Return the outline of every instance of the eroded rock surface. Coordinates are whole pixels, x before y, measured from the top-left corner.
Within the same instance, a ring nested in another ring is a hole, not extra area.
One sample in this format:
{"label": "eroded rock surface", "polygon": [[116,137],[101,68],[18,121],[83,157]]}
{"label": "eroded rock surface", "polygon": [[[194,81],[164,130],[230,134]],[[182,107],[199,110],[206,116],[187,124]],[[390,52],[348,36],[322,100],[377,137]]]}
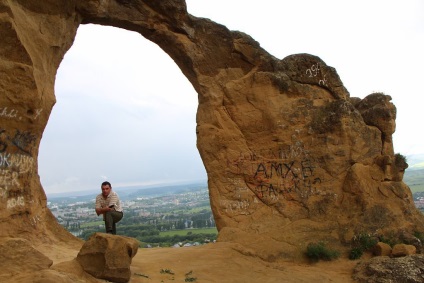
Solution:
{"label": "eroded rock surface", "polygon": [[424,255],[412,255],[398,258],[392,258],[384,256],[380,257],[375,257],[367,261],[362,262],[355,268],[353,278],[360,283],[381,283],[400,282],[417,283],[424,282]]}
{"label": "eroded rock surface", "polygon": [[[38,251],[25,239],[13,238],[0,239],[0,262],[2,262],[2,268],[0,274],[0,281],[3,282],[15,276],[51,268],[53,261]],[[14,263],[16,264],[9,264]]]}
{"label": "eroded rock surface", "polygon": [[37,157],[40,140],[55,101],[54,86],[56,71],[64,55],[71,46],[79,25],[89,23],[108,25],[135,31],[155,43],[172,57],[199,94],[197,125],[198,148],[207,171],[212,210],[218,227],[220,241],[236,241],[242,245],[242,252],[259,256],[266,260],[301,257],[309,242],[321,240],[340,247],[360,233],[381,234],[402,230],[411,233],[423,230],[423,217],[414,205],[409,188],[402,182],[403,172],[407,166],[401,156],[394,154],[392,137],[395,127],[396,111],[390,97],[383,94],[374,94],[362,100],[350,97],[335,69],[327,65],[318,57],[306,54],[291,55],[281,60],[274,57],[261,48],[258,42],[242,32],[232,31],[214,22],[188,15],[184,0],[143,1],[103,0],[0,0],[0,139],[0,218],[5,229],[0,229],[0,237],[19,235],[39,242],[73,239],[55,220],[46,205],[46,198],[38,176]]}

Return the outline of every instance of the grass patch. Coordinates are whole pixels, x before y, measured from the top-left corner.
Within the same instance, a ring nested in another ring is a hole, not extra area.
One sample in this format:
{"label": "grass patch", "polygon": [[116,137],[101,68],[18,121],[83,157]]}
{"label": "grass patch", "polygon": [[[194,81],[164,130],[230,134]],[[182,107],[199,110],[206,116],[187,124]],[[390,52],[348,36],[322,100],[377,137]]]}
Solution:
{"label": "grass patch", "polygon": [[363,254],[363,249],[360,247],[355,247],[351,249],[349,253],[349,259],[351,260],[355,260],[361,258]]}
{"label": "grass patch", "polygon": [[80,228],[96,227],[100,226],[100,225],[104,226],[104,221],[96,221],[94,222],[88,222],[80,224]]}
{"label": "grass patch", "polygon": [[175,274],[172,270],[168,269],[161,269],[160,272],[162,274],[167,274],[174,275]]}
{"label": "grass patch", "polygon": [[399,153],[396,153],[395,156],[395,166],[400,169],[402,170],[406,170],[404,169],[408,168],[407,160],[406,156],[403,155]]}
{"label": "grass patch", "polygon": [[185,274],[185,282],[196,282],[197,280],[197,278],[192,276],[193,271],[191,271]]}
{"label": "grass patch", "polygon": [[355,237],[352,241],[352,248],[349,254],[349,259],[354,260],[358,259],[362,256],[365,251],[368,251],[374,247],[378,242],[378,240],[374,237],[373,237],[368,234],[362,233]]}
{"label": "grass patch", "polygon": [[217,234],[218,232],[216,228],[214,226],[213,228],[209,228],[191,229],[178,230],[164,231],[159,233],[159,236],[175,236],[173,235],[183,236],[193,234]]}
{"label": "grass patch", "polygon": [[144,277],[145,278],[149,278],[149,276],[141,273],[134,273],[135,276]]}
{"label": "grass patch", "polygon": [[336,250],[328,248],[323,242],[320,242],[316,243],[309,243],[307,247],[306,255],[310,260],[315,262],[320,260],[324,260],[329,261],[335,259],[336,259],[340,256],[340,252]]}

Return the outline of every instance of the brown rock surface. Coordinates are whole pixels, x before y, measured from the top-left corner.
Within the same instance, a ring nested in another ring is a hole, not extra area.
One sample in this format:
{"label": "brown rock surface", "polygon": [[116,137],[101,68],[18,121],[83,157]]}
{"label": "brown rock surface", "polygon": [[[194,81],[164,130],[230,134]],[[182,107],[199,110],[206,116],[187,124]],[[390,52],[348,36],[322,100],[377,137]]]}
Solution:
{"label": "brown rock surface", "polygon": [[[53,263],[53,261],[30,245],[28,241],[24,239],[14,238],[7,239],[0,239],[0,261],[2,265],[0,276],[0,282],[4,282],[5,280],[10,278],[19,274],[51,268],[50,267]],[[6,263],[12,263],[10,264],[4,264]]]}
{"label": "brown rock surface", "polygon": [[424,282],[424,255],[413,255],[409,256],[396,258],[382,257],[375,257],[367,261],[364,261],[358,264],[355,268],[353,277],[357,283],[381,283],[398,282],[419,283]]}
{"label": "brown rock surface", "polygon": [[[241,254],[237,250],[237,244],[227,243],[216,243],[203,246],[180,248],[156,248],[139,250],[132,261],[131,267],[132,275],[129,283],[165,282],[191,282],[184,279],[191,277],[198,279],[193,282],[218,283],[253,283],[258,282],[275,283],[283,282],[292,283],[341,282],[345,283],[354,282],[351,278],[353,269],[358,262],[345,259],[340,259],[330,262],[319,262],[313,265],[279,260],[272,263],[266,262],[259,258]],[[32,282],[43,283],[49,282],[56,283],[87,282],[91,283],[108,281],[96,279],[83,271],[81,267],[75,259],[79,247],[70,247],[63,243],[58,245],[53,249],[49,246],[39,246],[39,251],[52,259],[54,263],[51,268],[18,275],[2,282],[13,283],[28,283]],[[5,262],[2,266],[16,265],[16,262]],[[173,274],[161,272],[161,270],[170,270]]]}
{"label": "brown rock surface", "polygon": [[342,249],[358,233],[382,234],[394,231],[423,232],[423,215],[415,208],[409,188],[402,181],[402,173],[406,165],[394,155],[391,136],[395,127],[395,108],[388,96],[376,94],[364,99],[351,99],[335,69],[326,65],[320,58],[306,54],[292,55],[280,60],[267,53],[257,42],[242,32],[229,31],[225,26],[187,14],[184,0],[145,1],[101,0],[18,0],[14,1],[0,0],[0,136],[0,197],[3,203],[0,207],[0,237],[20,237],[31,240],[33,244],[56,245],[64,241],[71,245],[81,244],[59,225],[47,207],[45,194],[39,180],[37,158],[39,143],[55,101],[54,86],[56,71],[64,55],[73,42],[78,26],[85,23],[109,25],[135,31],[155,43],[171,56],[199,94],[197,121],[198,148],[207,171],[211,205],[219,232],[219,241],[234,241],[241,252],[275,262],[281,258],[301,259],[308,242],[322,240]]}
{"label": "brown rock surface", "polygon": [[76,260],[86,272],[97,278],[104,279],[114,282],[128,282],[131,276],[131,272],[130,267],[132,259],[136,254],[138,249],[139,243],[136,239],[127,237],[101,233],[94,233],[84,244],[77,256]]}
{"label": "brown rock surface", "polygon": [[392,248],[387,244],[382,242],[378,242],[373,248],[373,255],[378,256],[390,256],[392,252]]}
{"label": "brown rock surface", "polygon": [[401,244],[397,244],[393,247],[392,252],[392,256],[395,257],[399,257],[416,254],[416,247],[412,245]]}

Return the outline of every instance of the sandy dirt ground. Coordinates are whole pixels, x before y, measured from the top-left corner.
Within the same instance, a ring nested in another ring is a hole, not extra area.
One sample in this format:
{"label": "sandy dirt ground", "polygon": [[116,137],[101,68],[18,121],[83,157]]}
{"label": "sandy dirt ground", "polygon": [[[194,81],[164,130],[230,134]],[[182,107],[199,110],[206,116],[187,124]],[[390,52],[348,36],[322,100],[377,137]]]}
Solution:
{"label": "sandy dirt ground", "polygon": [[[354,268],[358,262],[345,259],[340,259],[329,262],[307,263],[300,263],[280,261],[270,263],[251,256],[246,256],[236,251],[232,243],[211,243],[211,244],[195,247],[139,249],[132,261],[131,268],[132,276],[129,283],[158,282],[186,282],[209,283],[215,282],[244,283],[248,282],[275,283],[279,282],[298,283],[354,282],[351,277]],[[37,249],[54,261],[53,267],[61,263],[74,260],[79,250],[78,244],[72,247],[64,246],[39,246]],[[108,282],[102,280],[98,282]]]}

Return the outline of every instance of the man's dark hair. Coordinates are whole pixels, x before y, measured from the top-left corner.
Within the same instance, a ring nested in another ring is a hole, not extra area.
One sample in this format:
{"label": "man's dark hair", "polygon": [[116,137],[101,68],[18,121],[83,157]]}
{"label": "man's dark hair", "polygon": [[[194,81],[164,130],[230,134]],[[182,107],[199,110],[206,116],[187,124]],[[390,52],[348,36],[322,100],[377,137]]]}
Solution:
{"label": "man's dark hair", "polygon": [[111,184],[109,183],[111,182],[105,181],[101,184],[101,187],[108,185],[111,189],[112,188]]}

